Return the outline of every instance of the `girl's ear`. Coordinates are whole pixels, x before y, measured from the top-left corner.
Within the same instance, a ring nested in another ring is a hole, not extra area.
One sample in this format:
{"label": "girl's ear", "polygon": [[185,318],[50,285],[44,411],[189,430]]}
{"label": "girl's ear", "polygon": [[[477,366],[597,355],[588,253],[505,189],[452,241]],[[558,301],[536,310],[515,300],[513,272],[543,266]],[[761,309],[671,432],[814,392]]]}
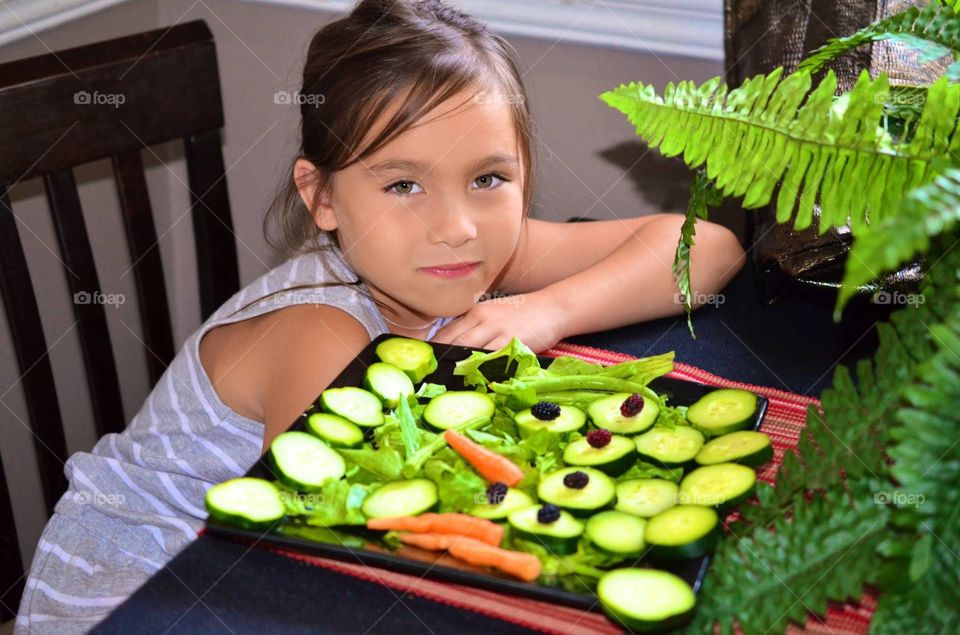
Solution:
{"label": "girl's ear", "polygon": [[337,229],[337,222],[331,202],[328,188],[321,192],[319,198],[316,197],[319,185],[319,173],[312,163],[304,159],[298,159],[294,166],[294,181],[302,200],[319,228],[326,231],[333,231]]}

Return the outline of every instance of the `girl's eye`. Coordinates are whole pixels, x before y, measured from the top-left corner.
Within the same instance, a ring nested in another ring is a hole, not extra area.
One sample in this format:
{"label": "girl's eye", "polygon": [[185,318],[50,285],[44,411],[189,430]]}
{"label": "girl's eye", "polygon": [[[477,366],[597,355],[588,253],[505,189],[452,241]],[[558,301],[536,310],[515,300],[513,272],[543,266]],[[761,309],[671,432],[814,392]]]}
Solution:
{"label": "girl's eye", "polygon": [[477,189],[493,189],[498,186],[494,183],[493,179],[499,179],[500,183],[508,181],[501,175],[494,173],[489,173],[478,177],[473,181],[481,186]]}
{"label": "girl's eye", "polygon": [[402,196],[416,193],[406,189],[395,189],[398,188],[406,188],[419,187],[416,183],[406,180],[400,180],[384,188],[384,192],[398,194]]}

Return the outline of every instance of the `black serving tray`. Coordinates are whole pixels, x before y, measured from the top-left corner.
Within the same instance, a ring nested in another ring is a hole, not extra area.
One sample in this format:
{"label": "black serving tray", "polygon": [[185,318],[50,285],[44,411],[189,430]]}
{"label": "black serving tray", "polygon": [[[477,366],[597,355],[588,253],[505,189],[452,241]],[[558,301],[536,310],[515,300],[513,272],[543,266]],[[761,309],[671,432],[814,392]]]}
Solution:
{"label": "black serving tray", "polygon": [[[329,532],[328,543],[270,532],[265,533],[243,529],[208,518],[205,533],[236,540],[386,569],[589,610],[601,610],[596,595],[588,580],[578,581],[568,575],[566,588],[541,580],[534,582],[524,582],[500,573],[475,567],[442,553],[403,546],[402,553],[393,551],[379,539],[383,532],[370,531],[361,526],[339,527]],[[424,380],[445,385],[452,390],[465,390],[463,378],[452,374],[455,363],[468,357],[472,352],[488,350],[432,342],[439,368]],[[689,405],[716,387],[659,376],[648,384],[656,393],[667,395],[670,405]],[[366,367],[378,360],[374,350],[380,342],[396,335],[386,333],[374,339],[328,387],[361,386]],[[655,567],[673,572],[687,581],[698,593],[711,559],[709,554],[700,558],[673,562],[658,562]],[[263,455],[245,476],[276,480]],[[484,375],[491,380],[504,379],[512,369],[492,367],[499,359],[483,367]],[[317,401],[287,429],[303,431],[306,417],[320,410]],[[753,429],[759,428],[769,403],[764,396],[758,395],[758,408]],[[547,367],[554,358],[538,355],[542,367]],[[344,545],[344,540],[356,545],[359,539],[363,541],[362,547]],[[646,566],[646,560],[639,560],[635,565]]]}

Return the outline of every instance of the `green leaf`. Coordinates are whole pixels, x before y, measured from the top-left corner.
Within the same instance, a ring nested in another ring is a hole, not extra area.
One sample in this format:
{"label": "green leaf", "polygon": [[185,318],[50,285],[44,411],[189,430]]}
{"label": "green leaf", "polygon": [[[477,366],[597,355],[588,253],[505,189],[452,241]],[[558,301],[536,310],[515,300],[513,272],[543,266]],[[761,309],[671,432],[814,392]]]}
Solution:
{"label": "green leaf", "polygon": [[707,177],[704,170],[698,170],[691,187],[691,193],[685,215],[685,219],[681,227],[681,237],[678,243],[671,271],[678,286],[679,293],[684,304],[688,328],[692,337],[696,339],[691,320],[692,304],[691,300],[693,293],[690,280],[690,263],[691,249],[694,244],[695,227],[698,217],[707,220],[710,206],[718,206],[722,201],[722,196]]}
{"label": "green leaf", "polygon": [[396,410],[396,414],[401,432],[404,449],[404,456],[411,456],[421,447],[420,430],[417,425],[417,421],[412,414],[409,403],[406,399],[400,399]]}
{"label": "green leaf", "polygon": [[[507,376],[522,377],[540,371],[540,365],[536,354],[515,336],[508,344],[499,350],[487,353],[480,351],[474,351],[468,358],[456,362],[452,375],[463,376],[465,384],[486,391],[487,384],[494,380]],[[490,366],[484,371],[489,374],[493,370],[496,374],[489,378],[480,370],[483,365]]]}

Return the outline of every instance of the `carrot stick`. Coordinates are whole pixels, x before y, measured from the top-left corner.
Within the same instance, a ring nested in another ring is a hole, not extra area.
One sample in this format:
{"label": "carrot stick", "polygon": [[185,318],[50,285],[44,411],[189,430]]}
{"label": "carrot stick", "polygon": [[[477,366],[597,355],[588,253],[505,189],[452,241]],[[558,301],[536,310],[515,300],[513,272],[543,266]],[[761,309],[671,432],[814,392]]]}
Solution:
{"label": "carrot stick", "polygon": [[409,516],[382,518],[375,518],[367,520],[367,528],[374,530],[391,530],[458,535],[474,538],[493,546],[499,546],[505,529],[500,525],[491,521],[466,514],[454,513],[437,514],[433,513],[425,513],[418,516]]}
{"label": "carrot stick", "polygon": [[481,566],[490,566],[526,581],[534,581],[539,577],[541,570],[541,562],[535,555],[524,552],[502,549],[472,538],[456,535],[433,533],[400,533],[399,538],[403,543],[434,551],[445,550],[452,555],[471,564]]}
{"label": "carrot stick", "polygon": [[502,481],[509,487],[513,487],[523,479],[524,475],[521,469],[511,461],[505,457],[476,443],[464,435],[452,429],[447,429],[443,435],[448,444],[468,462],[472,465],[483,478],[492,483]]}

